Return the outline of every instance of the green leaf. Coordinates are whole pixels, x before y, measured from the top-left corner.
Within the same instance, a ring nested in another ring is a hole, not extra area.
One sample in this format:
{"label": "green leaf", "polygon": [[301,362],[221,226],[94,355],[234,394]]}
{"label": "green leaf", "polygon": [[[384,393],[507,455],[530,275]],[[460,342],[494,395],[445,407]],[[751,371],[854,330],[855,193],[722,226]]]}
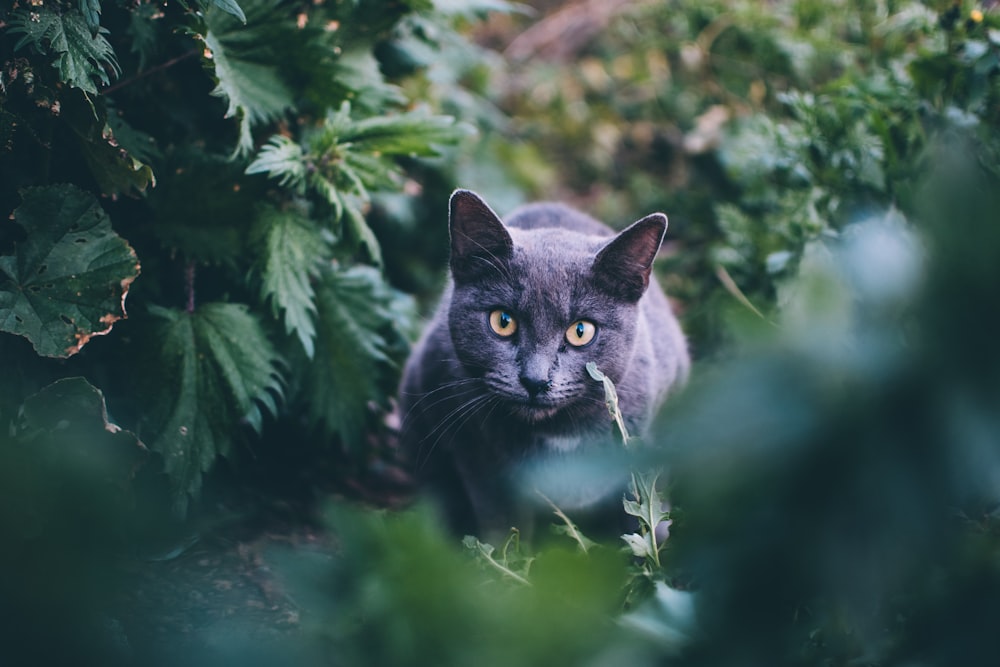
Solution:
{"label": "green leaf", "polygon": [[150,166],[133,156],[120,144],[106,121],[110,119],[102,104],[94,105],[83,94],[63,95],[61,115],[77,136],[81,152],[91,173],[102,193],[110,196],[139,194],[155,184],[155,177]]}
{"label": "green leaf", "polygon": [[300,147],[282,135],[273,136],[248,169],[246,173],[267,173],[282,184],[301,188],[305,182],[320,196],[333,204],[338,193],[348,193],[361,197],[365,204],[369,199],[368,188],[393,186],[398,169],[390,157],[405,156],[439,156],[441,146],[454,144],[469,133],[467,128],[448,116],[435,116],[419,111],[355,120],[351,118],[351,106],[346,101],[337,112],[329,114],[321,128],[305,137]]}
{"label": "green leaf", "polygon": [[67,357],[76,353],[94,336],[108,333],[116,321],[126,316],[124,305],[130,286],[140,271],[134,250],[112,230],[109,218],[92,195],[71,185],[55,185],[21,190],[22,204],[14,211],[14,219],[27,233],[26,241],[15,246],[13,254],[0,256],[0,330],[23,336],[29,340],[39,354],[51,357]]}
{"label": "green leaf", "polygon": [[275,318],[283,311],[286,333],[297,335],[309,359],[314,356],[315,318],[316,314],[315,295],[311,281],[318,276],[321,262],[327,255],[327,244],[320,231],[309,219],[294,209],[279,210],[272,207],[262,209],[255,223],[255,233],[262,245],[262,294],[271,304]]}
{"label": "green leaf", "polygon": [[273,178],[278,179],[280,185],[289,187],[301,193],[305,191],[307,170],[305,154],[301,146],[287,136],[281,135],[274,135],[269,139],[268,143],[261,148],[256,157],[246,169],[245,174],[253,174],[264,173]]}
{"label": "green leaf", "polygon": [[341,142],[354,144],[355,148],[368,153],[405,156],[435,156],[440,154],[440,147],[454,144],[470,133],[467,126],[456,124],[454,118],[447,116],[432,115],[423,110],[415,110],[396,115],[375,116],[351,123],[345,128],[341,138]]}
{"label": "green leaf", "polygon": [[329,267],[323,271],[316,288],[316,301],[318,318],[315,357],[299,371],[303,378],[302,392],[310,419],[330,434],[338,434],[348,448],[358,448],[368,422],[370,403],[385,407],[396,386],[399,368],[397,360],[405,354],[406,340],[404,329],[413,318],[412,303],[409,298],[391,289],[377,270],[366,266],[356,266],[345,270]]}
{"label": "green leaf", "polygon": [[[49,444],[61,445],[60,456],[76,459],[77,467],[84,467],[107,483],[120,485],[130,478],[138,462],[145,458],[147,451],[135,435],[110,421],[103,393],[81,377],[71,377],[56,381],[26,399],[23,405],[17,435],[21,441],[36,441],[43,437]],[[92,447],[100,447],[107,451],[95,451]]]}
{"label": "green leaf", "polygon": [[631,550],[633,555],[639,558],[652,558],[654,550],[646,536],[634,533],[631,534],[625,534],[621,536]]}
{"label": "green leaf", "polygon": [[95,35],[83,15],[75,9],[59,14],[51,4],[18,9],[11,14],[8,24],[9,34],[22,34],[21,38],[14,46],[15,51],[29,44],[41,54],[54,56],[53,66],[58,69],[62,82],[96,95],[98,91],[94,80],[105,85],[110,84],[110,76],[117,76],[120,71],[113,48],[104,36],[108,31],[100,27]]}
{"label": "green leaf", "polygon": [[[149,452],[135,435],[109,420],[103,393],[81,377],[69,377],[52,383],[24,400],[12,445],[0,442],[0,488],[4,489],[6,506],[18,509],[0,514],[5,536],[37,537],[45,534],[49,539],[66,540],[67,531],[83,531],[86,536],[85,551],[96,544],[108,549],[107,539],[117,537],[123,525],[117,521],[129,505],[128,492],[135,472],[148,457]],[[60,575],[46,570],[46,577]],[[75,541],[70,537],[67,546]]]}
{"label": "green leaf", "polygon": [[263,47],[272,42],[271,23],[288,19],[282,13],[271,11],[273,3],[259,2],[247,25],[241,25],[233,20],[231,15],[215,11],[206,12],[205,19],[208,30],[203,37],[207,50],[208,62],[213,66],[217,84],[212,94],[228,100],[227,117],[239,117],[239,138],[235,154],[244,155],[253,148],[252,128],[279,118],[285,111],[293,106],[293,98],[272,60],[266,59],[267,49]]}
{"label": "green leaf", "polygon": [[276,400],[283,395],[277,368],[279,359],[258,320],[242,304],[212,303],[201,306],[194,313],[151,306],[150,312],[160,320],[155,339],[160,342],[158,361],[167,376],[155,389],[158,410],[151,418],[152,448],[163,455],[165,470],[170,479],[176,508],[183,514],[190,496],[197,496],[203,473],[211,468],[217,457],[230,455],[241,422],[260,430],[263,407],[273,414],[277,411]]}
{"label": "green leaf", "polygon": [[367,222],[361,210],[361,204],[355,196],[348,195],[339,197],[346,216],[344,228],[348,238],[357,246],[365,248],[369,258],[377,266],[382,266],[382,256],[379,242],[373,231]]}
{"label": "green leaf", "polygon": [[97,36],[100,26],[100,21],[101,7],[100,0],[79,0],[79,10],[90,30],[92,36]]}
{"label": "green leaf", "polygon": [[612,419],[617,426],[625,444],[629,443],[630,437],[621,412],[617,392],[614,383],[598,369],[595,362],[588,362],[585,367],[591,378],[603,384],[605,396],[605,402]]}
{"label": "green leaf", "polygon": [[518,563],[521,567],[521,572],[514,571],[508,561],[506,549],[499,559],[495,556],[495,548],[490,544],[481,542],[477,537],[467,535],[462,539],[463,546],[475,556],[477,560],[497,572],[504,577],[525,586],[530,586],[531,582],[526,578],[530,567],[530,558]]}
{"label": "green leaf", "polygon": [[245,24],[247,22],[247,18],[239,4],[234,0],[208,0],[201,3],[213,6],[233,16]]}

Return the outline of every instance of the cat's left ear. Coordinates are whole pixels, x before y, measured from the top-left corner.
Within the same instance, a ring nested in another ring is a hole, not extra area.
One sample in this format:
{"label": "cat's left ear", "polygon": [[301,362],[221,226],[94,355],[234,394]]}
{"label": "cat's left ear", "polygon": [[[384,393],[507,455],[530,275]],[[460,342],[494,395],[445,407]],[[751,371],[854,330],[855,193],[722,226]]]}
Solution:
{"label": "cat's left ear", "polygon": [[630,302],[637,302],[648,286],[653,263],[666,232],[668,221],[663,213],[653,213],[636,222],[621,232],[597,254],[592,269],[593,278],[598,287],[614,297]]}
{"label": "cat's left ear", "polygon": [[451,252],[450,265],[455,281],[473,280],[484,272],[497,271],[510,259],[513,251],[513,242],[502,221],[483,199],[473,192],[466,190],[455,190],[450,200],[450,220]]}

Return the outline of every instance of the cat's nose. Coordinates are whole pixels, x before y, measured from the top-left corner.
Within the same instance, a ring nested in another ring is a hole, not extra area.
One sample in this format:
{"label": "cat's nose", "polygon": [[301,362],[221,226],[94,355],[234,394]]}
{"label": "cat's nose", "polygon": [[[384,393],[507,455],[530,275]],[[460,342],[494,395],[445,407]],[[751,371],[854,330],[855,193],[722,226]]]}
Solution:
{"label": "cat's nose", "polygon": [[539,378],[533,377],[527,374],[522,374],[519,379],[521,383],[528,392],[531,397],[535,397],[539,394],[546,392],[551,386],[551,381],[546,378]]}

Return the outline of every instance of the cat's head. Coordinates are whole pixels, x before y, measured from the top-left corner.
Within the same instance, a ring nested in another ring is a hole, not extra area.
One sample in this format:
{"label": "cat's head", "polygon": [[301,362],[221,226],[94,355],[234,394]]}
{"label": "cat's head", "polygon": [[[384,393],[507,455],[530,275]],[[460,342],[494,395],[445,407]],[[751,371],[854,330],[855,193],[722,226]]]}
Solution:
{"label": "cat's head", "polygon": [[[449,327],[456,353],[468,372],[481,379],[508,415],[532,424],[555,418],[575,420],[603,411],[603,389],[586,372],[586,363],[592,362],[613,381],[619,381],[632,358],[638,317],[638,305],[649,284],[652,264],[666,230],[667,218],[659,213],[647,216],[616,235],[586,216],[568,208],[549,205],[523,209],[518,225],[507,227],[479,196],[463,189],[453,193],[450,209],[452,295],[449,310]],[[569,231],[572,226],[580,226],[585,232]]]}

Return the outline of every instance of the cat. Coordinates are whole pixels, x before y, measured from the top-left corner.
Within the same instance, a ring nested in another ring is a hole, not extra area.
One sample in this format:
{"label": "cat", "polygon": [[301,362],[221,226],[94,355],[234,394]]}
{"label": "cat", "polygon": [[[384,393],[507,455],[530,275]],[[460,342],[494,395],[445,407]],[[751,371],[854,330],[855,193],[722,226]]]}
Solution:
{"label": "cat", "polygon": [[[666,395],[684,382],[691,366],[686,341],[666,297],[650,272],[667,227],[667,216],[653,212],[618,234],[592,217],[562,204],[542,203],[520,207],[503,222],[484,200],[470,190],[455,190],[450,200],[450,279],[436,312],[405,364],[400,388],[401,446],[417,477],[436,496],[453,531],[462,534],[501,536],[531,513],[513,478],[526,461],[547,458],[557,466],[562,457],[585,450],[592,442],[611,442],[614,434],[601,383],[589,376],[586,364],[591,361],[616,384],[620,407],[630,434],[641,434]],[[585,508],[611,496],[621,512],[620,487],[577,489],[578,498],[560,497],[561,509]]]}

